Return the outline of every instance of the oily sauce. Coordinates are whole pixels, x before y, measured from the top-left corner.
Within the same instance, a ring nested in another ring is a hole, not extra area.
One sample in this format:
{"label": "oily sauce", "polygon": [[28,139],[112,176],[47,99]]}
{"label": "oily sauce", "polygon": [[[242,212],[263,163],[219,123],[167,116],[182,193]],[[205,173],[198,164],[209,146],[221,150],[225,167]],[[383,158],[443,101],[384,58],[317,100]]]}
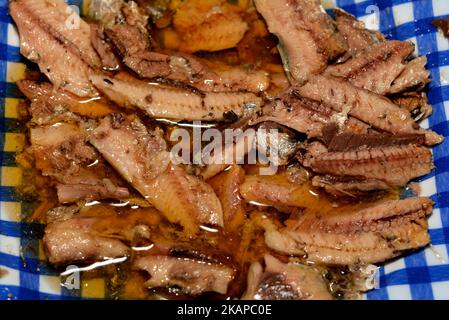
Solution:
{"label": "oily sauce", "polygon": [[[283,261],[288,261],[287,257],[278,255],[267,248],[264,241],[263,220],[271,217],[288,225],[295,218],[264,204],[240,202],[232,227],[226,226],[222,229],[212,229],[206,226],[196,238],[188,238],[178,226],[170,223],[144,200],[140,195],[134,192],[129,202],[109,202],[105,201],[79,204],[81,209],[78,217],[94,217],[99,219],[93,228],[95,233],[103,236],[123,240],[132,247],[132,254],[123,262],[103,266],[82,272],[82,296],[105,298],[137,299],[192,298],[185,296],[178,288],[149,290],[144,286],[149,275],[132,269],[132,259],[143,254],[161,254],[206,259],[231,266],[236,272],[234,280],[230,284],[226,295],[208,294],[196,298],[224,299],[241,297],[246,287],[247,270],[252,262],[261,261],[264,255],[268,252]],[[288,84],[276,46],[277,42],[268,32],[265,24],[255,10],[241,10],[240,13],[248,23],[249,30],[236,48],[210,53],[203,52],[198,55],[209,60],[211,64],[230,65],[251,64],[257,69],[270,72],[272,84],[267,94],[273,95],[285,88]],[[23,200],[29,202],[34,209],[26,218],[27,221],[46,223],[46,211],[59,206],[55,189],[55,182],[50,178],[42,176],[40,172],[47,165],[44,159],[34,159],[25,146],[24,152],[17,154],[17,161],[23,172],[22,183],[17,189]],[[163,8],[158,8],[160,14],[156,17],[152,17],[154,27],[152,31],[153,39],[161,50],[176,50],[181,36],[173,27],[171,21],[172,13],[169,1],[155,1]],[[335,212],[338,207],[347,204],[337,203],[306,183],[299,185],[293,197],[306,210],[317,210],[322,213]],[[87,118],[99,118],[119,108],[103,98],[93,100],[80,101],[73,111]],[[348,272],[338,270],[322,269],[330,287],[338,287],[349,279]],[[155,121],[135,110],[121,110],[122,112],[137,113],[148,127],[158,126],[164,129],[166,138],[177,125],[167,121]],[[91,164],[97,172],[111,179],[118,179],[123,186],[127,184],[100,158],[96,163]],[[225,172],[213,178],[212,185],[227,186],[227,177]],[[258,165],[241,166],[247,175],[256,173],[260,169]],[[229,1],[232,6],[250,6],[249,1]],[[21,120],[24,128],[28,125],[29,117],[23,113]],[[270,179],[280,179],[286,168],[280,168],[280,174]],[[341,290],[337,289],[333,291],[336,296],[341,295]],[[64,272],[64,265],[55,269],[59,272]],[[25,102],[20,108],[22,112],[28,107]],[[37,77],[35,73],[28,73],[29,78]],[[154,1],[143,2],[150,6]],[[302,209],[294,214],[303,214]],[[395,197],[395,192],[389,196]]]}

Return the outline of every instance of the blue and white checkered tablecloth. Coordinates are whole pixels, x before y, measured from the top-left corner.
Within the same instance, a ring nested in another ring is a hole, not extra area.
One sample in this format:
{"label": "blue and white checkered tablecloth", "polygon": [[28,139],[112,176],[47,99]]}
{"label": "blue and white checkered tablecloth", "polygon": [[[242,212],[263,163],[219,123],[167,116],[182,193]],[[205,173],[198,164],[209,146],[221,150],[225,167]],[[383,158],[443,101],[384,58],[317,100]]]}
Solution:
{"label": "blue and white checkered tablecloth", "polygon": [[[434,212],[429,221],[432,246],[390,263],[380,269],[380,288],[367,294],[367,299],[449,299],[449,169],[449,141],[446,137],[445,142],[433,149],[434,158],[436,169],[430,174],[420,179],[423,191],[423,195],[428,196],[436,203]],[[360,18],[364,15],[369,23],[370,18],[365,16],[374,8],[369,6],[377,5],[379,9],[378,19],[379,29],[391,39],[408,40],[413,41],[416,45],[417,54],[427,56],[428,62],[427,67],[431,72],[432,82],[429,87],[428,98],[434,109],[433,115],[422,125],[448,137],[449,133],[449,42],[441,33],[436,31],[431,22],[435,18],[444,18],[449,16],[449,0],[386,0],[382,1],[338,0],[337,5]]]}
{"label": "blue and white checkered tablecloth", "polygon": [[[0,283],[0,299],[70,299],[82,297],[96,298],[99,292],[98,288],[105,285],[95,279],[82,285],[80,290],[68,290],[60,286],[58,273],[44,262],[40,241],[43,230],[41,225],[21,222],[21,218],[32,211],[32,205],[17,195],[14,187],[20,183],[20,174],[15,162],[15,152],[20,150],[24,137],[17,123],[18,103],[22,97],[14,83],[23,72],[25,60],[19,54],[17,33],[8,14],[8,0],[0,0],[0,183]],[[433,80],[429,87],[428,97],[434,109],[434,113],[423,125],[445,136],[449,137],[449,41],[433,27],[431,21],[435,18],[449,17],[449,0],[325,0],[322,4],[327,7],[335,4],[365,21],[370,28],[378,28],[391,39],[410,40],[416,44],[416,54],[427,56],[429,69]],[[449,139],[433,149],[436,168],[432,173],[420,179],[423,196],[429,196],[436,203],[434,212],[429,221],[432,246],[396,260],[380,268],[379,288],[366,294],[366,299],[449,299]],[[68,1],[73,4],[81,5],[83,1]]]}

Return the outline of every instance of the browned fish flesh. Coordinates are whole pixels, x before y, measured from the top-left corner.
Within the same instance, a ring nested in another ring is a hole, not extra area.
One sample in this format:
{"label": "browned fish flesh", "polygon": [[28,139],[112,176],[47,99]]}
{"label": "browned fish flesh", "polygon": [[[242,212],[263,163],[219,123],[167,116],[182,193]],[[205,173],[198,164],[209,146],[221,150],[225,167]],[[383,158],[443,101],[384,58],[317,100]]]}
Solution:
{"label": "browned fish flesh", "polygon": [[237,116],[242,116],[246,108],[256,108],[261,106],[262,102],[261,98],[251,93],[230,92],[216,93],[212,92],[202,93],[182,88],[162,85],[155,83],[149,83],[135,79],[131,79],[127,78],[123,80],[116,77],[114,78],[98,75],[92,75],[90,78],[93,84],[110,99],[121,106],[128,107],[135,107],[141,109],[153,118],[157,118],[177,120],[189,120],[218,121],[223,119],[225,113],[233,111]]}
{"label": "browned fish flesh", "polygon": [[273,176],[259,175],[247,175],[244,182],[240,186],[240,194],[248,203],[259,206],[271,206],[282,212],[288,213],[297,212],[297,208],[301,208],[314,207],[318,208],[327,203],[323,197],[307,183],[302,182],[300,183],[293,182],[285,175],[278,174]]}
{"label": "browned fish flesh", "polygon": [[35,127],[30,130],[30,138],[31,146],[29,149],[34,156],[37,168],[41,170],[42,175],[51,177],[57,181],[57,195],[60,203],[70,203],[80,201],[89,201],[114,198],[121,199],[127,199],[130,195],[128,190],[124,185],[125,183],[109,168],[105,166],[104,162],[92,146],[87,143],[87,133],[78,122],[71,123],[59,123],[48,126]]}
{"label": "browned fish flesh", "polygon": [[222,135],[222,139],[213,142],[221,145],[221,155],[214,154],[205,148],[200,154],[201,160],[206,166],[201,167],[198,174],[203,180],[207,180],[215,176],[226,169],[230,167],[231,164],[240,164],[244,162],[246,157],[249,152],[253,151],[256,146],[257,138],[256,133],[252,134],[250,130],[246,131],[249,127],[249,121],[252,117],[251,114],[254,110],[249,110],[249,115],[243,117],[229,126],[228,129],[236,130],[236,132],[240,131],[242,134],[234,135],[232,143],[225,143],[225,135]]}
{"label": "browned fish flesh", "polygon": [[108,162],[138,191],[155,207],[164,214],[169,221],[181,224],[187,233],[193,235],[198,231],[201,224],[223,226],[223,220],[221,204],[211,187],[199,179],[186,173],[184,169],[171,164],[170,153],[166,151],[167,147],[160,130],[148,131],[141,121],[136,117],[126,117],[119,114],[105,118],[91,134],[89,140],[99,151]]}
{"label": "browned fish flesh", "polygon": [[160,222],[160,217],[156,210],[150,208],[136,209],[131,212],[120,212],[112,206],[91,205],[80,208],[76,205],[53,208],[46,213],[47,224],[43,240],[44,248],[51,263],[58,264],[87,263],[100,262],[104,259],[120,258],[125,261],[131,253],[131,247],[148,244],[151,237],[150,228],[157,226]]}
{"label": "browned fish flesh", "polygon": [[317,138],[322,139],[325,127],[331,124],[338,124],[344,132],[363,133],[368,133],[371,127],[355,118],[346,115],[340,114],[329,105],[307,98],[301,96],[295,88],[290,89],[279,95],[279,97],[267,104],[262,109],[262,114],[252,118],[249,124],[254,125],[263,122],[272,121],[295,130],[306,134],[310,138]]}
{"label": "browned fish flesh", "polygon": [[395,91],[393,83],[406,68],[405,59],[413,52],[414,48],[413,44],[409,42],[397,41],[391,41],[384,41],[370,47],[358,55],[344,63],[329,66],[326,70],[325,74],[341,78],[357,87],[366,89],[381,95]]}
{"label": "browned fish flesh", "polygon": [[338,112],[344,112],[362,121],[371,125],[375,128],[384,131],[396,134],[400,133],[411,134],[426,134],[426,145],[433,145],[441,142],[444,138],[432,131],[420,128],[411,117],[410,113],[391,102],[389,99],[366,90],[358,88],[348,83],[329,76],[314,76],[308,83],[301,87],[298,87],[297,90],[301,96],[329,105]]}
{"label": "browned fish flesh", "polygon": [[70,263],[100,261],[107,258],[115,258],[125,256],[129,254],[129,248],[119,240],[112,238],[102,236],[92,232],[93,226],[98,220],[94,218],[90,218],[85,217],[81,218],[73,218],[68,220],[51,223],[46,227],[43,240],[45,249],[50,263],[60,265]]}
{"label": "browned fish flesh", "polygon": [[136,188],[139,192],[144,193],[146,188],[152,180],[164,172],[167,168],[170,162],[170,154],[166,151],[167,147],[160,128],[150,132],[138,118],[134,116],[127,117],[121,114],[114,114],[101,120],[99,124],[89,136],[89,140],[94,147],[99,150],[106,160],[118,170],[122,176]]}
{"label": "browned fish flesh", "polygon": [[102,67],[105,71],[114,71],[119,69],[121,65],[120,61],[114,53],[114,48],[106,38],[104,27],[96,24],[90,24],[91,32],[91,41],[92,45],[99,57],[101,61]]}
{"label": "browned fish flesh", "polygon": [[346,176],[363,177],[367,179],[373,179],[382,181],[393,187],[399,187],[404,186],[411,180],[429,173],[434,167],[432,161],[432,155],[429,149],[418,145],[410,144],[406,145],[354,149],[350,151],[311,152],[306,154],[302,162],[305,166],[310,168],[315,172],[322,174],[328,174],[338,176]]}
{"label": "browned fish flesh", "polygon": [[127,188],[115,186],[110,180],[108,181],[105,179],[102,184],[91,185],[83,184],[58,184],[56,188],[57,188],[57,194],[59,202],[64,204],[77,202],[78,201],[86,201],[88,202],[96,200],[113,199],[125,199],[130,198],[130,194]]}
{"label": "browned fish flesh", "polygon": [[194,84],[198,89],[207,92],[211,91],[213,92],[244,91],[258,93],[266,91],[270,87],[271,83],[270,77],[268,73],[262,70],[257,70],[250,66],[217,66],[219,67],[210,66],[211,74],[202,76],[201,79]]}
{"label": "browned fish flesh", "polygon": [[62,183],[69,183],[74,176],[87,171],[87,166],[98,160],[98,155],[93,147],[86,143],[86,132],[78,124],[70,123],[60,123],[55,125],[38,127],[30,129],[30,136],[31,148],[35,156],[37,162],[35,166],[42,170],[43,175],[48,176],[52,176]]}
{"label": "browned fish flesh", "polygon": [[131,25],[128,23],[120,23],[104,30],[106,35],[122,58],[130,58],[137,54],[150,51],[152,48],[152,44],[149,37],[146,33],[142,32],[142,29],[136,26]]}
{"label": "browned fish flesh", "polygon": [[432,211],[432,200],[425,198],[411,198],[403,200],[389,200],[363,206],[359,209],[355,207],[344,208],[329,212],[311,211],[301,216],[292,227],[287,227],[279,230],[273,225],[266,224],[265,241],[271,249],[286,254],[304,257],[306,261],[329,265],[346,265],[379,263],[395,257],[407,250],[416,249],[427,245],[430,241],[427,229],[427,217]]}
{"label": "browned fish flesh", "polygon": [[391,96],[392,101],[399,106],[409,111],[413,119],[418,122],[428,117],[432,114],[433,110],[432,106],[428,102],[427,95],[423,92],[405,92],[398,95]]}
{"label": "browned fish flesh", "polygon": [[252,264],[248,272],[247,287],[246,291],[242,297],[243,300],[331,300],[333,298],[328,289],[326,283],[318,270],[311,266],[292,263],[285,264],[269,254],[264,256],[265,269],[258,261]]}
{"label": "browned fish flesh", "polygon": [[114,114],[101,120],[98,126],[89,135],[89,141],[118,172],[141,193],[145,194],[145,190],[152,180],[161,174],[167,169],[170,162],[170,157],[165,140],[163,139],[161,129],[157,129],[153,131],[148,131],[144,125],[137,117],[133,116],[127,117],[121,114]]}
{"label": "browned fish flesh", "polygon": [[346,43],[344,39],[337,31],[333,21],[322,8],[319,0],[284,0],[280,1],[260,0],[256,0],[255,3],[257,9],[264,18],[268,25],[269,31],[278,36],[280,43],[280,47],[283,54],[284,64],[288,66],[288,71],[292,78],[297,81],[302,83],[308,79],[310,75],[317,74],[323,71],[326,67],[328,61],[333,60],[344,53],[346,50]]}
{"label": "browned fish flesh", "polygon": [[216,292],[222,294],[227,292],[228,285],[234,277],[234,270],[227,266],[214,263],[186,258],[182,258],[156,255],[149,255],[137,258],[134,264],[134,268],[145,271],[152,277],[145,282],[145,286],[151,289],[177,286],[181,288],[184,293],[192,295],[196,295],[207,292]]}
{"label": "browned fish flesh", "polygon": [[67,91],[56,88],[49,83],[40,83],[28,80],[17,81],[17,85],[20,90],[31,102],[29,109],[32,117],[31,121],[35,124],[40,125],[50,125],[62,122],[72,122],[77,123],[81,122],[83,116],[96,119],[105,116],[114,111],[111,107],[97,99],[81,99]]}
{"label": "browned fish flesh", "polygon": [[230,66],[226,66],[225,70],[214,70],[208,66],[208,63],[195,56],[179,52],[171,52],[165,53],[152,51],[152,47],[147,37],[140,32],[138,28],[127,24],[119,24],[106,31],[108,36],[114,44],[123,58],[123,62],[141,78],[156,79],[167,79],[184,83],[193,86],[199,90],[207,92],[242,91],[261,92],[267,89],[270,83],[269,78],[267,73],[263,71],[255,71],[248,68]]}
{"label": "browned fish flesh", "polygon": [[63,0],[52,1],[40,0],[36,1],[26,0],[10,1],[10,13],[19,29],[21,53],[30,60],[38,64],[40,69],[57,88],[62,88],[82,97],[96,95],[96,91],[89,82],[88,75],[91,68],[100,66],[100,61],[90,42],[90,28],[84,21],[75,17],[76,28],[67,24],[71,14],[68,6]]}
{"label": "browned fish flesh", "polygon": [[366,195],[373,191],[387,190],[391,187],[383,181],[372,179],[367,179],[363,177],[354,177],[346,176],[346,177],[327,175],[321,176],[317,175],[312,178],[312,185],[315,187],[324,189],[328,194],[332,195],[337,198],[342,197],[358,198],[360,196]]}
{"label": "browned fish flesh", "polygon": [[369,133],[361,134],[349,132],[338,132],[338,127],[334,126],[335,134],[330,133],[331,128],[328,126],[325,131],[325,142],[329,152],[344,152],[365,149],[380,148],[396,146],[411,145],[409,144],[422,145],[425,141],[425,136],[421,134],[401,134],[393,135],[381,133],[374,133],[376,134]]}
{"label": "browned fish flesh", "polygon": [[36,19],[41,26],[62,43],[78,51],[79,56],[89,65],[99,67],[101,63],[97,54],[92,46],[90,36],[91,32],[90,27],[84,20],[80,19],[74,9],[70,8],[65,1],[61,0],[47,1],[49,0],[14,0],[11,2],[16,2],[21,5]]}
{"label": "browned fish flesh", "polygon": [[426,84],[430,82],[429,75],[430,77],[430,71],[425,69],[425,65],[427,64],[427,60],[426,56],[422,56],[412,60],[407,64],[402,72],[394,81],[388,93],[392,94],[405,91],[411,89],[417,90],[423,88]]}
{"label": "browned fish flesh", "polygon": [[240,226],[244,223],[246,216],[244,201],[240,193],[239,187],[245,178],[245,172],[239,165],[232,165],[229,169],[207,181],[214,190],[220,200],[223,210],[223,218],[225,227],[232,230]]}
{"label": "browned fish flesh", "polygon": [[354,55],[379,43],[385,40],[385,37],[379,32],[366,29],[365,25],[362,21],[358,21],[354,16],[340,9],[335,9],[334,13],[338,30],[342,36],[346,39],[348,46],[348,54]]}
{"label": "browned fish flesh", "polygon": [[212,187],[195,176],[186,173],[185,170],[177,166],[171,166],[167,171],[156,178],[151,187],[145,195],[148,201],[164,214],[170,221],[181,224],[187,234],[194,235],[198,230],[208,226],[223,226],[223,212],[221,204]]}

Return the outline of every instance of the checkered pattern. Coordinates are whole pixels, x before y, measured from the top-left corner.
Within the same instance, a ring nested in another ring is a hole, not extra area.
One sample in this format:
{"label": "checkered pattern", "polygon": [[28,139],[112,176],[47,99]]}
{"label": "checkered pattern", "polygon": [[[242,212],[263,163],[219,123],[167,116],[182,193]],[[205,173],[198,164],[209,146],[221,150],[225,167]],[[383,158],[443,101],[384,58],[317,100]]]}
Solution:
{"label": "checkered pattern", "polygon": [[[21,183],[21,171],[16,167],[15,153],[22,149],[25,137],[22,129],[17,124],[19,102],[22,97],[14,82],[23,77],[27,61],[19,55],[19,38],[16,30],[8,14],[8,0],[0,0],[0,164],[0,274],[5,273],[0,278],[0,300],[11,299],[76,299],[82,296],[88,298],[103,298],[104,284],[100,278],[82,282],[80,290],[68,290],[60,285],[59,272],[45,263],[41,243],[43,232],[43,226],[38,224],[21,222],[22,219],[32,213],[35,205],[20,197],[15,191],[15,186]],[[74,5],[82,6],[82,0],[68,1]]]}
{"label": "checkered pattern", "polygon": [[[449,41],[440,33],[436,32],[431,23],[434,18],[447,17],[449,13],[449,0],[417,0],[413,1],[403,0],[364,1],[358,0],[337,0],[337,5],[365,21],[369,24],[374,22],[374,27],[378,27],[389,39],[409,40],[415,43],[417,54],[427,56],[428,62],[427,67],[431,72],[432,82],[429,88],[428,97],[434,109],[434,113],[423,125],[447,137],[449,133],[448,117],[449,113]],[[380,269],[380,288],[367,294],[366,299],[449,299],[449,168],[449,142],[447,138],[444,143],[433,149],[434,158],[437,169],[430,174],[420,179],[423,195],[428,196],[436,203],[434,212],[429,221],[432,246],[386,265]],[[376,13],[371,14],[374,4],[379,8],[377,21],[373,18]]]}
{"label": "checkered pattern", "polygon": [[[21,97],[14,83],[23,74],[25,61],[19,55],[17,34],[8,15],[7,0],[0,0],[0,150],[4,150],[0,156],[0,270],[6,270],[6,275],[0,278],[0,299],[75,299],[81,297],[93,297],[88,287],[105,285],[95,280],[81,284],[81,290],[69,291],[60,286],[58,273],[43,261],[40,240],[43,230],[42,226],[20,222],[21,218],[32,212],[32,204],[27,202],[16,194],[14,188],[20,181],[20,173],[16,167],[14,153],[20,150],[24,137],[16,123],[18,102]],[[408,40],[415,42],[418,54],[427,56],[433,80],[428,95],[430,102],[434,108],[434,113],[423,125],[449,138],[449,121],[446,115],[449,111],[449,41],[436,31],[431,24],[432,18],[449,16],[449,0],[335,0],[336,5],[355,15],[366,22],[369,27],[378,28],[391,39]],[[431,197],[436,203],[435,210],[429,221],[432,246],[380,267],[379,288],[366,294],[366,299],[449,299],[449,139],[433,149],[435,162],[437,169],[420,180],[424,195]],[[71,3],[80,5],[82,1],[70,1]]]}

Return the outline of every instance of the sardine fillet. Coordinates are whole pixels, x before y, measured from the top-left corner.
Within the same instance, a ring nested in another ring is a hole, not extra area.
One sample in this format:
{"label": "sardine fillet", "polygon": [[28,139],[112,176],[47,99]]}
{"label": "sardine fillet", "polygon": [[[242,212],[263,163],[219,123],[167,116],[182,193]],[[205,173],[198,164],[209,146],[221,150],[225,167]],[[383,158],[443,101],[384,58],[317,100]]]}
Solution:
{"label": "sardine fillet", "polygon": [[127,255],[130,249],[120,241],[116,239],[104,237],[93,232],[93,226],[97,220],[93,218],[74,218],[61,222],[55,222],[48,225],[45,230],[45,234],[43,240],[48,257],[52,264],[64,264],[72,262],[81,262],[98,261],[107,258],[113,258]]}
{"label": "sardine fillet", "polygon": [[346,51],[347,45],[343,37],[337,32],[334,21],[330,18],[322,8],[319,0],[282,0],[278,1],[264,0],[256,0],[255,3],[256,8],[266,21],[270,32],[278,36],[281,47],[281,54],[285,64],[293,79],[299,82],[305,82],[311,75],[320,73],[327,66],[327,62],[335,59]]}
{"label": "sardine fillet", "polygon": [[413,45],[408,42],[390,40],[375,45],[359,55],[342,64],[330,66],[326,69],[325,73],[333,76],[342,78],[359,88],[363,88],[381,95],[388,93],[394,81],[406,67],[405,59],[413,52]]}
{"label": "sardine fillet", "polygon": [[249,268],[247,282],[247,288],[242,298],[244,300],[251,300],[255,299],[262,300],[331,300],[332,296],[329,291],[319,271],[312,266],[303,265],[291,263],[284,264],[273,256],[267,254],[264,258],[265,266],[265,271],[259,262],[254,262]]}
{"label": "sardine fillet", "polygon": [[265,240],[268,246],[274,250],[288,254],[306,256],[308,261],[331,265],[351,265],[359,263],[365,264],[382,262],[397,256],[403,251],[422,247],[428,244],[430,240],[427,230],[427,217],[432,211],[432,200],[425,198],[411,198],[403,200],[392,200],[378,203],[363,209],[355,210],[350,208],[344,213],[340,212],[325,214],[320,214],[316,212],[312,212],[301,217],[293,229],[278,230],[273,226],[266,226]]}
{"label": "sardine fillet", "polygon": [[178,223],[184,226],[186,232],[193,234],[198,228],[199,224],[223,226],[223,213],[221,204],[211,186],[194,176],[188,174],[181,168],[173,165],[170,169],[155,179],[150,189],[146,192],[146,196],[149,202],[153,204],[156,208],[165,214],[170,221]]}
{"label": "sardine fillet", "polygon": [[348,176],[363,177],[383,181],[392,186],[404,186],[412,179],[429,173],[433,168],[432,155],[429,149],[425,147],[412,145],[407,145],[403,146],[397,146],[340,152],[328,152],[314,156],[302,162],[316,172],[323,174],[330,174],[338,176]]}
{"label": "sardine fillet", "polygon": [[264,114],[255,117],[250,122],[251,126],[266,121],[272,121],[306,134],[310,137],[322,139],[325,127],[333,123],[343,126],[344,132],[361,133],[359,134],[368,133],[370,126],[353,117],[349,116],[341,115],[329,106],[314,100],[295,96],[295,89],[280,95],[279,98],[270,103],[265,105],[262,110]]}
{"label": "sardine fillet", "polygon": [[340,9],[335,9],[334,11],[337,27],[339,31],[347,41],[348,45],[348,53],[354,56],[362,51],[375,45],[380,42],[384,41],[385,39],[384,35],[379,32],[366,29],[364,22],[356,20],[354,16]]}
{"label": "sardine fillet", "polygon": [[151,277],[145,284],[148,288],[156,288],[174,286],[179,286],[188,294],[196,295],[205,292],[214,291],[225,295],[229,283],[234,277],[234,271],[229,267],[223,265],[190,259],[155,255],[152,256],[148,255],[137,259],[134,264],[135,268],[148,272]]}
{"label": "sardine fillet", "polygon": [[427,60],[426,56],[421,56],[409,62],[406,66],[404,70],[395,80],[390,90],[390,93],[398,93],[417,86],[422,86],[426,84],[430,81],[429,79],[430,71],[425,69],[425,65],[427,64]]}
{"label": "sardine fillet", "polygon": [[99,151],[108,162],[138,191],[171,222],[178,223],[184,227],[186,232],[191,235],[198,231],[200,224],[223,225],[223,215],[220,201],[210,186],[196,177],[189,175],[181,168],[170,163],[170,154],[166,149],[166,145],[159,132],[149,132],[138,118],[132,119],[116,116],[117,120],[111,117],[104,118],[100,124],[91,134],[89,140]]}
{"label": "sardine fillet", "polygon": [[135,107],[141,109],[152,117],[179,120],[197,120],[210,121],[214,120],[218,121],[223,119],[223,115],[228,112],[234,112],[238,117],[242,115],[246,106],[259,107],[262,103],[262,99],[251,93],[218,93],[210,92],[202,94],[182,89],[154,84],[150,84],[135,79],[127,81],[99,75],[91,75],[90,79],[96,87],[113,101],[122,106]]}
{"label": "sardine fillet", "polygon": [[165,171],[169,164],[170,156],[166,149],[166,145],[159,131],[149,132],[138,118],[126,118],[120,115],[105,117],[93,132],[89,135],[89,141],[120,174],[141,193],[144,195],[154,179]]}
{"label": "sardine fillet", "polygon": [[38,18],[32,14],[23,3],[14,1],[10,3],[10,13],[16,23],[20,34],[21,52],[27,59],[38,64],[42,73],[44,73],[57,88],[62,88],[73,93],[81,97],[96,95],[96,90],[92,87],[88,79],[89,67],[75,50],[54,37],[45,27],[41,25]]}
{"label": "sardine fillet", "polygon": [[309,75],[318,73],[325,69],[327,60],[325,56],[319,53],[319,48],[313,37],[308,31],[297,28],[292,18],[292,14],[288,6],[288,1],[281,2],[268,0],[256,0],[255,4],[258,10],[267,22],[270,32],[278,36],[282,50],[285,50],[283,58],[285,64],[288,65],[288,71],[294,79],[300,82],[306,81]]}
{"label": "sardine fillet", "polygon": [[378,129],[392,133],[422,133],[426,135],[426,144],[431,145],[442,142],[443,138],[434,132],[429,130],[423,130],[416,124],[407,111],[396,105],[386,98],[363,89],[358,88],[350,84],[328,76],[315,76],[306,84],[296,90],[303,96],[326,104],[332,106],[336,111],[341,112],[347,110],[349,114],[369,124]]}
{"label": "sardine fillet", "polygon": [[62,0],[14,0],[21,5],[37,20],[38,24],[51,33],[51,35],[65,45],[70,47],[79,53],[80,57],[90,66],[101,67],[101,63],[97,54],[91,43],[91,30],[89,25],[83,20],[79,16],[75,9],[69,6]]}

